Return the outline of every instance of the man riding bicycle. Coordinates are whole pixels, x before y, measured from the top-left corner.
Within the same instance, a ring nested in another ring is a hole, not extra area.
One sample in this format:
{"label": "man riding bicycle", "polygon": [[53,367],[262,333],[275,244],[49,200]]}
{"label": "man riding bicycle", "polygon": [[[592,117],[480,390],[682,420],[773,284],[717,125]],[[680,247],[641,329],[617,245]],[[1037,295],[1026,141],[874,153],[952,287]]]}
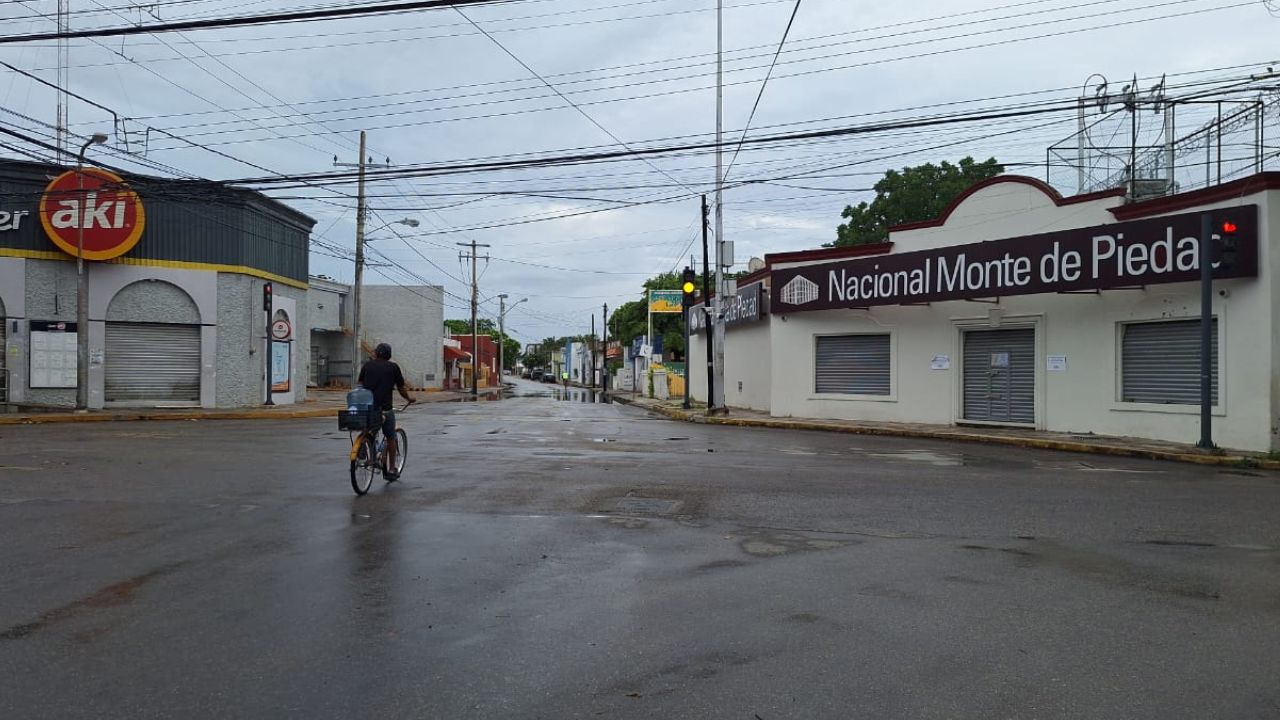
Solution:
{"label": "man riding bicycle", "polygon": [[382,432],[386,441],[387,455],[386,468],[396,468],[396,422],[391,390],[396,389],[401,397],[410,403],[416,402],[415,398],[408,393],[405,380],[398,364],[391,361],[392,349],[388,343],[379,343],[375,349],[375,357],[363,364],[358,377],[358,383],[373,394],[374,404],[383,414]]}

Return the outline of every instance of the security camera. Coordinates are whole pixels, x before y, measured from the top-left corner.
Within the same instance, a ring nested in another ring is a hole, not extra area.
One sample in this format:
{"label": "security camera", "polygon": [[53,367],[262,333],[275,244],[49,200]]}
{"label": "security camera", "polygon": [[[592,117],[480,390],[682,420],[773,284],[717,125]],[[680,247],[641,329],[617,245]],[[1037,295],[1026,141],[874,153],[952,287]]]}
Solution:
{"label": "security camera", "polygon": [[1219,296],[1223,298],[1228,298],[1230,295],[1230,291],[1227,289],[1220,289],[1218,292]]}

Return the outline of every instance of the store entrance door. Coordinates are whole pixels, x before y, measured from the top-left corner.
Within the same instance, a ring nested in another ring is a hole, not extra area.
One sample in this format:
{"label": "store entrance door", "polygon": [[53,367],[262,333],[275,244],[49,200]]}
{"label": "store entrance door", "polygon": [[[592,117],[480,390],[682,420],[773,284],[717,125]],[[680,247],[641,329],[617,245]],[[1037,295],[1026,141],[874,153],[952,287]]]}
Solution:
{"label": "store entrance door", "polygon": [[1020,329],[974,330],[964,332],[963,373],[963,418],[967,420],[1016,424],[1035,424],[1035,328]]}

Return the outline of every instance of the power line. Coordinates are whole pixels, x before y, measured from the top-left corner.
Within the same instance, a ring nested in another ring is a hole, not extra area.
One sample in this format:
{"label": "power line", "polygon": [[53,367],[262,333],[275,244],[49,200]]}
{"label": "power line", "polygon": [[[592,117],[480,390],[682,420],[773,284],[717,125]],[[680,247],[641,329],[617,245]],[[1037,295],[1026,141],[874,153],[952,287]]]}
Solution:
{"label": "power line", "polygon": [[790,16],[771,62],[758,92],[734,153],[725,171],[721,177],[721,182],[727,179],[741,150],[764,93],[795,20],[801,5],[802,0],[796,0]]}

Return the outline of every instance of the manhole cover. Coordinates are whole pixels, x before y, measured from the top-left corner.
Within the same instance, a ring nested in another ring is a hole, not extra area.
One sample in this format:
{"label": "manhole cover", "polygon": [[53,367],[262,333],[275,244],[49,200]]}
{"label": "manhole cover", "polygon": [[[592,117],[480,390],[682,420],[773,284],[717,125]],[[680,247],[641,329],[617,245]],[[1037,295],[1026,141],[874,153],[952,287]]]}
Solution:
{"label": "manhole cover", "polygon": [[673,514],[681,505],[680,500],[671,500],[636,497],[627,497],[616,500],[615,512],[631,514],[639,514],[660,515]]}

